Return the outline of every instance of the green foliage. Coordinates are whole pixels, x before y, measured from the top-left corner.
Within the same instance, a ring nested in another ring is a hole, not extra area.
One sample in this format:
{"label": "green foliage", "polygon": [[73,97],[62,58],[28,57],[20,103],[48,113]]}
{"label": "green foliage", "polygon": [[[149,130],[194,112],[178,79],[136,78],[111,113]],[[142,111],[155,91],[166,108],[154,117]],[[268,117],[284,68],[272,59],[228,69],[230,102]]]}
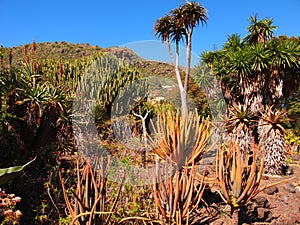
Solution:
{"label": "green foliage", "polygon": [[102,50],[92,55],[78,59],[74,59],[72,60],[68,59],[62,60],[64,59],[55,60],[51,59],[42,61],[41,65],[45,79],[55,85],[63,85],[69,87],[74,92],[81,78],[81,77],[93,62],[103,55]]}
{"label": "green foliage", "polygon": [[288,128],[292,129],[294,134],[299,137],[300,137],[300,87],[298,84],[298,89],[291,97],[287,99],[286,103],[286,107],[288,115],[288,116],[290,119],[289,123],[287,125]]}
{"label": "green foliage", "polygon": [[21,166],[17,166],[6,168],[0,169],[0,185],[2,185],[6,183],[11,179],[21,174],[23,170],[29,166],[36,158],[34,158],[34,159],[25,164]]}
{"label": "green foliage", "polygon": [[[132,82],[139,77],[139,73],[136,68],[127,64],[123,61],[110,54],[106,53],[93,61],[82,75],[77,87],[75,95],[75,100],[73,104],[73,108],[76,109],[75,115],[79,124],[85,124],[87,112],[95,116],[95,120],[97,128],[101,136],[105,138],[111,133],[109,126],[111,122],[112,112],[119,112],[121,109],[117,111],[112,107],[125,107],[132,105],[127,100],[132,99],[132,95],[128,96],[125,91],[130,87],[133,87]],[[124,103],[121,98],[122,92],[125,96]],[[130,90],[138,92],[138,88]],[[120,104],[118,106],[112,104],[116,102]],[[85,109],[86,105],[88,105],[88,109]]]}
{"label": "green foliage", "polygon": [[70,215],[66,216],[68,217],[60,217],[59,220],[59,225],[69,225],[71,223],[72,219]]}
{"label": "green foliage", "polygon": [[288,129],[290,130],[287,130],[287,136],[286,134],[285,139],[288,145],[289,144],[291,146],[292,146],[296,147],[296,151],[298,147],[299,149],[300,143],[300,136],[295,134],[293,130],[292,129]]}
{"label": "green foliage", "polygon": [[[249,35],[242,39],[237,35],[230,36],[222,49],[214,52],[207,52],[202,55],[203,59],[212,70],[219,80],[223,95],[229,104],[229,109],[238,105],[242,107],[249,107],[248,110],[239,111],[239,115],[232,115],[231,110],[228,110],[227,121],[229,121],[228,132],[236,131],[234,137],[240,139],[244,139],[243,145],[250,145],[253,138],[257,143],[264,142],[263,148],[268,147],[265,169],[275,174],[281,174],[286,153],[283,135],[283,127],[281,127],[274,132],[269,133],[270,127],[275,126],[273,122],[269,124],[270,120],[277,119],[272,114],[268,115],[268,110],[274,108],[279,108],[286,105],[287,99],[291,96],[297,85],[300,73],[300,40],[293,38],[275,38],[273,31],[276,27],[272,25],[272,19],[266,19],[260,20],[256,17],[250,17]],[[235,128],[241,124],[237,122],[246,114],[252,113],[253,120],[251,125],[244,126],[249,138],[245,139],[245,132],[238,132],[242,130]],[[270,117],[268,121],[266,126],[266,117]],[[268,138],[265,138],[265,133],[268,133]],[[274,167],[273,171],[270,167]]]}
{"label": "green foliage", "polygon": [[[88,57],[100,51],[104,50],[97,46],[91,46],[84,44],[76,44],[64,42],[47,42],[43,43],[35,43],[35,57],[40,63],[44,60],[56,61],[65,60],[70,60],[70,61],[83,58]],[[22,62],[25,62],[24,52],[26,47],[28,52],[32,51],[32,44],[25,44],[25,45],[8,48],[4,48],[5,53],[4,54],[3,61],[4,67],[7,67],[9,63],[9,57],[7,53],[12,49],[12,67],[18,67],[22,65]]]}
{"label": "green foliage", "polygon": [[[213,70],[213,72],[221,82],[225,96],[230,99],[245,98],[245,90],[247,87],[248,83],[254,82],[258,79],[263,79],[266,81],[261,88],[265,93],[263,97],[268,103],[269,99],[268,95],[274,95],[274,87],[270,86],[271,82],[271,79],[283,79],[284,85],[289,85],[292,77],[293,77],[293,80],[297,79],[297,71],[300,67],[299,59],[300,53],[300,44],[299,40],[289,39],[284,40],[280,39],[269,39],[268,34],[264,42],[251,42],[246,37],[243,42],[236,34],[230,36],[222,49],[215,52],[204,52],[202,56],[204,60]],[[264,20],[258,21],[258,23],[269,23],[267,18]],[[274,71],[277,71],[277,77],[274,78]],[[276,100],[272,100],[274,104]],[[283,76],[284,74],[289,76]],[[227,94],[228,91],[231,94]],[[248,93],[249,96],[252,93]]]}

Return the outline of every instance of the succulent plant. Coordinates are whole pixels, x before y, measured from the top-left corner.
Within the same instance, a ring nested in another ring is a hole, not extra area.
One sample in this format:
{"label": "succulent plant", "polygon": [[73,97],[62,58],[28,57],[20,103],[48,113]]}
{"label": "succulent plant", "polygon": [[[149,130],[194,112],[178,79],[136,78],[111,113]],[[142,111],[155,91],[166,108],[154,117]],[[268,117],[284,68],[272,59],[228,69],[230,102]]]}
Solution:
{"label": "succulent plant", "polygon": [[287,121],[286,116],[286,112],[274,109],[271,107],[267,107],[265,111],[262,114],[259,121],[258,131],[259,135],[259,140],[261,144],[262,149],[266,152],[265,155],[265,173],[272,175],[282,175],[283,167],[286,166],[287,145],[286,145],[284,136],[286,132],[284,126],[283,128],[283,123]]}
{"label": "succulent plant", "polygon": [[0,185],[2,185],[8,182],[9,180],[14,178],[15,177],[20,175],[24,169],[28,167],[36,158],[36,157],[30,161],[29,162],[25,164],[20,166],[16,166],[7,168],[4,168],[0,169]]}

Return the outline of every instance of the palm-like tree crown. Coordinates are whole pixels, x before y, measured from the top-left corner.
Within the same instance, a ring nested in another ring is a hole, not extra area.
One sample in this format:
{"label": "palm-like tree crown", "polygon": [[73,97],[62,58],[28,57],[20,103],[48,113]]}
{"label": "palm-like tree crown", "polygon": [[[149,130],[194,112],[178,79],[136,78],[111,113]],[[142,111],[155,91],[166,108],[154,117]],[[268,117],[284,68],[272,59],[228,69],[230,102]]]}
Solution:
{"label": "palm-like tree crown", "polygon": [[205,25],[208,19],[207,14],[207,10],[199,3],[194,1],[192,2],[188,2],[184,5],[182,5],[177,8],[172,10],[165,16],[155,21],[154,29],[155,35],[162,39],[163,42],[168,41],[170,37],[171,39],[177,43],[182,39],[184,35],[191,35],[194,27],[200,24]]}
{"label": "palm-like tree crown", "polygon": [[226,43],[224,45],[224,49],[226,50],[235,51],[241,49],[242,45],[242,40],[239,34],[233,34],[229,36]]}
{"label": "palm-like tree crown", "polygon": [[260,20],[258,22],[258,17],[256,16],[250,16],[249,20],[251,24],[248,28],[249,33],[250,33],[245,39],[245,40],[250,42],[251,43],[266,43],[266,41],[273,37],[274,33],[274,30],[278,27],[272,25],[273,21],[272,19],[268,19]]}
{"label": "palm-like tree crown", "polygon": [[184,26],[188,28],[188,29],[192,29],[193,27],[197,26],[201,23],[202,25],[206,24],[208,19],[207,14],[207,10],[199,3],[195,1],[190,2],[186,1],[188,2],[183,6],[183,17],[182,19]]}
{"label": "palm-like tree crown", "polygon": [[158,38],[161,38],[163,42],[168,41],[171,31],[171,27],[173,26],[172,21],[172,19],[170,15],[167,15],[155,21],[154,29],[155,35],[156,36],[158,36]]}
{"label": "palm-like tree crown", "polygon": [[179,6],[178,8],[174,9],[170,12],[170,15],[172,19],[173,25],[171,28],[171,33],[172,41],[174,41],[177,43],[182,40],[185,34],[185,30],[183,26],[183,22],[182,20],[184,16],[184,10],[183,6]]}

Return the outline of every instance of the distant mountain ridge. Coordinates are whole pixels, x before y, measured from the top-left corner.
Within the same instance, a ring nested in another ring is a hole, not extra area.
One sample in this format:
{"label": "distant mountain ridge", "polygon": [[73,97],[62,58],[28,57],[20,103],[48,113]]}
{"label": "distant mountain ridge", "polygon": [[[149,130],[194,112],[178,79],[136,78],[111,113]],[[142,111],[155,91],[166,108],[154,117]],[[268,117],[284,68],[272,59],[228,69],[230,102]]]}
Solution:
{"label": "distant mountain ridge", "polygon": [[[53,42],[35,43],[35,58],[37,61],[48,60],[70,60],[79,59],[83,57],[95,54],[98,52],[109,52],[119,58],[125,61],[138,67],[146,76],[155,75],[160,75],[169,77],[173,77],[173,73],[174,69],[173,66],[167,63],[163,62],[146,60],[137,55],[134,51],[128,48],[122,47],[116,47],[102,48],[98,46],[93,46],[89,44],[82,44],[70,43],[62,41],[63,42]],[[31,58],[32,50],[32,43],[13,47],[7,47],[3,48],[4,52],[3,63],[6,68],[9,64],[9,56],[11,51],[12,57],[12,67],[19,67],[25,60],[24,56],[25,54],[25,47],[29,58]]]}
{"label": "distant mountain ridge", "polygon": [[[61,42],[53,42],[35,43],[35,57],[38,61],[43,60],[54,60],[58,59],[67,60],[71,60],[76,59],[94,54],[100,51],[107,51],[113,54],[119,58],[123,59],[127,61],[135,61],[141,60],[143,59],[131,50],[126,48],[113,47],[109,48],[102,48],[98,46],[93,46],[89,44],[82,44],[68,43],[63,41]],[[21,64],[22,61],[24,61],[24,52],[27,47],[27,53],[30,57],[32,49],[32,44],[27,44],[19,46],[3,48],[4,52],[4,66],[9,64],[9,53],[11,50],[13,61],[12,59],[13,66],[17,66]]]}

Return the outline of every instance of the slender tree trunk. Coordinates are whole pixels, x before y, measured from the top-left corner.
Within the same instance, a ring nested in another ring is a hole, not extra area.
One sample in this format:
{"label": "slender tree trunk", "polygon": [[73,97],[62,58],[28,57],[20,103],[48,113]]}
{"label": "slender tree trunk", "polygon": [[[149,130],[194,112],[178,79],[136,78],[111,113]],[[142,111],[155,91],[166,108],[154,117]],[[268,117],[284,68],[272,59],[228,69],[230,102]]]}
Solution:
{"label": "slender tree trunk", "polygon": [[176,77],[180,93],[181,100],[181,104],[182,114],[183,114],[187,113],[188,109],[187,100],[187,92],[185,91],[185,87],[183,86],[180,74],[179,67],[179,44],[180,43],[176,42],[176,52],[175,65],[175,69]]}
{"label": "slender tree trunk", "polygon": [[186,51],[186,70],[184,86],[185,91],[187,92],[188,88],[188,83],[190,74],[191,60],[191,34],[190,32],[187,36]]}
{"label": "slender tree trunk", "polygon": [[172,65],[175,66],[175,62],[174,58],[170,44],[169,39],[166,40],[166,45],[168,49],[169,54],[171,59]]}
{"label": "slender tree trunk", "polygon": [[146,152],[148,143],[147,134],[146,124],[146,120],[150,112],[148,109],[146,113],[144,116],[142,116],[140,111],[140,114],[138,114],[134,112],[133,111],[134,116],[138,117],[140,118],[142,122],[143,136],[143,140],[144,144],[142,150],[142,161],[144,168],[146,165]]}

